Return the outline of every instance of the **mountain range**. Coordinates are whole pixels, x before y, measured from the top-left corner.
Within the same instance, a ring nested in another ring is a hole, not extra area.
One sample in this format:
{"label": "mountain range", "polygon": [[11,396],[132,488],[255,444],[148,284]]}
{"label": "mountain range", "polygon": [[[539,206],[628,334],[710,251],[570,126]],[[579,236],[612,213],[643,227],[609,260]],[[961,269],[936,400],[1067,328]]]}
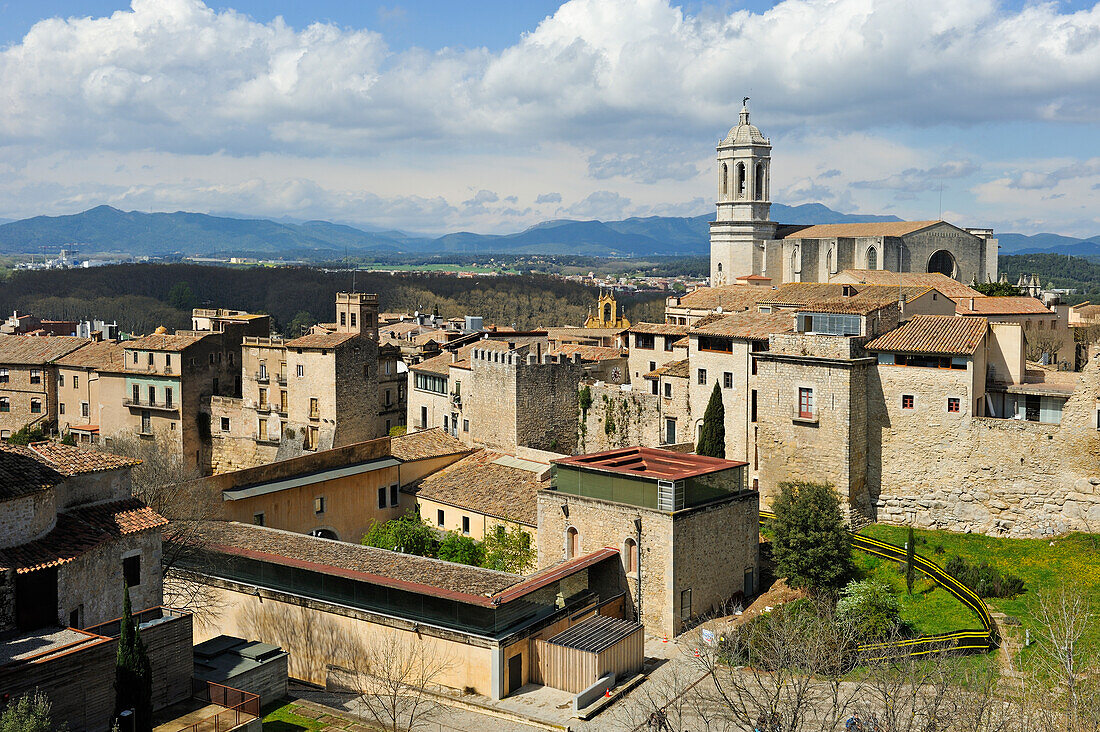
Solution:
{"label": "mountain range", "polygon": [[[713,213],[690,217],[637,217],[614,221],[555,220],[543,222],[516,233],[497,235],[457,232],[437,237],[320,221],[297,222],[222,216],[185,212],[163,213],[128,212],[104,205],[74,215],[34,217],[0,224],[0,254],[52,254],[65,245],[76,244],[76,256],[103,255],[170,257],[193,256],[249,256],[318,259],[340,258],[346,252],[360,256],[377,254],[526,254],[608,256],[703,255],[709,252],[709,224]],[[1100,235],[1086,240],[1053,234],[1024,235],[999,233],[1002,253],[1050,252],[1083,256],[1100,256]],[[795,206],[772,204],[772,219],[787,224],[811,224],[898,221],[898,217],[838,213],[817,202]]]}

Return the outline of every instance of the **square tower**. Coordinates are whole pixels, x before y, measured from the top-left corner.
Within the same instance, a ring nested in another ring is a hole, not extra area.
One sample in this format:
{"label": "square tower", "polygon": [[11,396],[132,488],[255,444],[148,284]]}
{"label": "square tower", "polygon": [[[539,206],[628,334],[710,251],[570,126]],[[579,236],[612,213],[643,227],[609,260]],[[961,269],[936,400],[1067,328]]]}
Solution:
{"label": "square tower", "polygon": [[336,296],[336,331],[343,333],[361,333],[377,338],[378,334],[378,299],[376,294],[338,292]]}

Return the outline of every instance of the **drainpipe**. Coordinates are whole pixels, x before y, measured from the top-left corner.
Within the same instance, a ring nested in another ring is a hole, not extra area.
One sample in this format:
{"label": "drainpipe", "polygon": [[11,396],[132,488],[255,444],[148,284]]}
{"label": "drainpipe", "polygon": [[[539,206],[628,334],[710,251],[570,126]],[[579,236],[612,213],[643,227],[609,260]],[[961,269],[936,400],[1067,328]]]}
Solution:
{"label": "drainpipe", "polygon": [[636,531],[637,563],[636,561],[637,597],[637,606],[638,610],[636,619],[641,622],[643,603],[643,594],[641,586],[642,543],[641,538],[641,526],[642,524],[640,516],[634,519],[634,523]]}

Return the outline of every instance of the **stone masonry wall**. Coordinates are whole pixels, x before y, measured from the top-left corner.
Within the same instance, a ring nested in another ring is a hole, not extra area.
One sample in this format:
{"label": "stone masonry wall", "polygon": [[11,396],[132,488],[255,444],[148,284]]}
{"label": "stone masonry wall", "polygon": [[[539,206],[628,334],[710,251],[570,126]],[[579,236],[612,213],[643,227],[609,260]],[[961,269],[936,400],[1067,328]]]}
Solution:
{"label": "stone masonry wall", "polygon": [[516,444],[523,447],[569,454],[574,453],[577,448],[577,395],[582,368],[580,363],[562,358],[561,362],[547,361],[540,363],[522,363],[517,367],[516,382]]}
{"label": "stone masonry wall", "polygon": [[660,398],[641,387],[624,392],[618,385],[600,384],[588,384],[593,403],[583,415],[578,408],[575,413],[579,426],[576,448],[579,454],[591,453],[630,446],[657,446],[661,444],[662,428]]}

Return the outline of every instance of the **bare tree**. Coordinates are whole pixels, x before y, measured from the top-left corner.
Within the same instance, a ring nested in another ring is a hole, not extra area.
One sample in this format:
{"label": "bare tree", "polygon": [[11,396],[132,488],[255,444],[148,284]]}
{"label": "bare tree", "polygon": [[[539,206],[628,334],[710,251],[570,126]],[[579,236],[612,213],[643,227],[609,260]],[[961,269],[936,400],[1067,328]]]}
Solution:
{"label": "bare tree", "polygon": [[1075,732],[1100,730],[1100,689],[1097,682],[1093,650],[1086,641],[1088,628],[1095,620],[1087,594],[1078,587],[1064,584],[1056,590],[1039,593],[1034,609],[1034,616],[1037,623],[1035,634],[1037,648],[1033,658],[1035,665],[1031,678],[1032,684],[1047,691],[1041,708],[1063,719],[1061,728]]}
{"label": "bare tree", "polygon": [[692,663],[684,663],[682,659],[665,660],[663,666],[653,671],[648,679],[612,710],[603,728],[618,730],[634,730],[638,732],[685,732],[698,729],[715,730],[725,729],[698,691],[698,685],[708,680]]}
{"label": "bare tree", "polygon": [[443,676],[452,665],[452,659],[439,653],[423,638],[404,637],[399,631],[381,629],[370,637],[349,642],[340,656],[347,671],[348,685],[358,694],[357,705],[360,715],[369,722],[389,732],[411,732],[428,724],[439,711],[440,705],[431,688],[439,685]]}

